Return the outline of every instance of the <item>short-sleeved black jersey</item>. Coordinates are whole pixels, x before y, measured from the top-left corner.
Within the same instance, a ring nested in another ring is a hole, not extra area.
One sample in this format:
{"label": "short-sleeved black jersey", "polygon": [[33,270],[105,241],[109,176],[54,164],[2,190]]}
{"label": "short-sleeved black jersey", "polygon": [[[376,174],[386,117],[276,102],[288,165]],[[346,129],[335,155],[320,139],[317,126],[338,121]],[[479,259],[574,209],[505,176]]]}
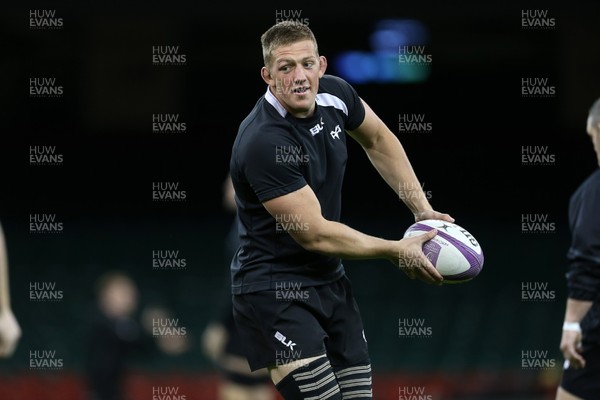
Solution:
{"label": "short-sleeved black jersey", "polygon": [[309,184],[320,202],[323,217],[339,222],[341,213],[341,193],[347,159],[346,136],[345,131],[357,128],[364,121],[365,110],[357,93],[347,82],[335,76],[325,75],[320,80],[315,112],[310,118],[296,118],[289,114],[269,90],[260,98],[253,109],[240,125],[232,150],[230,162],[230,172],[236,195],[240,238],[240,246],[231,263],[232,292],[236,294],[277,288],[280,283],[309,286],[331,282],[345,273],[340,259],[306,251],[288,234],[286,230],[306,231],[311,228],[300,221],[298,215],[281,215],[273,216],[263,207],[262,202],[293,192]]}

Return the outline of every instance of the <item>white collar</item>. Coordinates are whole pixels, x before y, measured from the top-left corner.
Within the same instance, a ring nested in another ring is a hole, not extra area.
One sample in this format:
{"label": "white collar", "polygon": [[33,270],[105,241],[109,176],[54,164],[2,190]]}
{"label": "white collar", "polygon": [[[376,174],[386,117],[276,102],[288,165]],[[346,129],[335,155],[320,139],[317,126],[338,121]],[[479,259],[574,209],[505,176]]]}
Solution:
{"label": "white collar", "polygon": [[269,86],[267,86],[266,95],[265,93],[265,98],[278,112],[284,119],[287,114],[287,111],[275,96],[270,90]]}

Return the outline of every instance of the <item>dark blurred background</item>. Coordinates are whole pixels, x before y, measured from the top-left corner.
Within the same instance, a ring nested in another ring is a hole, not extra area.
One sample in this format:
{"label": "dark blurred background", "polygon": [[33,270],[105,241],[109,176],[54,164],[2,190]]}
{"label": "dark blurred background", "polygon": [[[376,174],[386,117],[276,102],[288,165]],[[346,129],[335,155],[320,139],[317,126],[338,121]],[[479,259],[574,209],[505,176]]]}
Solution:
{"label": "dark blurred background", "polygon": [[[550,399],[555,389],[563,360],[558,349],[564,306],[565,254],[569,244],[567,209],[570,193],[598,166],[585,126],[588,109],[600,93],[599,11],[598,2],[453,2],[325,3],[259,2],[250,4],[185,2],[24,2],[12,7],[4,4],[0,19],[3,54],[0,66],[2,125],[0,156],[3,177],[0,216],[7,238],[13,307],[24,333],[14,357],[0,362],[0,399],[82,399],[82,377],[86,346],[86,320],[94,301],[94,283],[103,272],[119,268],[133,276],[139,288],[141,305],[168,308],[186,330],[189,347],[182,353],[145,352],[132,356],[131,399],[150,399],[155,382],[179,387],[189,399],[214,399],[214,368],[200,350],[200,334],[225,300],[229,276],[223,245],[232,217],[222,206],[222,185],[227,172],[231,145],[239,124],[266,88],[259,74],[262,61],[259,36],[280,17],[300,18],[315,31],[321,54],[329,58],[329,72],[352,79],[359,93],[400,138],[435,209],[449,213],[479,240],[486,256],[482,273],[470,283],[432,288],[412,281],[383,261],[346,262],[365,321],[374,371],[374,399],[396,399],[401,388],[422,387],[433,399]],[[379,177],[357,144],[351,142],[343,199],[343,222],[374,235],[398,239],[413,221],[409,211]],[[376,68],[376,42],[397,50],[398,45],[421,45],[431,62],[413,66],[414,76],[392,64],[392,72]],[[398,335],[399,319],[420,319],[432,332],[426,337],[408,338]],[[63,366],[52,371],[31,368],[32,351],[50,350]],[[177,190],[183,201],[153,201],[153,185],[162,182]],[[421,117],[430,127],[415,133],[399,130],[399,116]],[[156,252],[168,251],[181,268],[155,268]],[[523,359],[536,350],[548,367],[523,369]],[[380,28],[385,21],[419,28],[420,35]],[[175,55],[166,66],[154,63],[153,47]],[[176,120],[175,132],[153,128],[153,118]],[[61,299],[32,299],[31,288],[49,295],[61,292]],[[522,227],[523,218],[547,222],[530,231]],[[31,219],[55,221],[32,232]],[[35,97],[32,93],[55,92],[56,97]],[[524,85],[533,89],[534,96],[523,97]],[[350,52],[361,56],[342,64]],[[32,152],[55,157],[32,159]],[[523,159],[523,151],[543,156]]]}

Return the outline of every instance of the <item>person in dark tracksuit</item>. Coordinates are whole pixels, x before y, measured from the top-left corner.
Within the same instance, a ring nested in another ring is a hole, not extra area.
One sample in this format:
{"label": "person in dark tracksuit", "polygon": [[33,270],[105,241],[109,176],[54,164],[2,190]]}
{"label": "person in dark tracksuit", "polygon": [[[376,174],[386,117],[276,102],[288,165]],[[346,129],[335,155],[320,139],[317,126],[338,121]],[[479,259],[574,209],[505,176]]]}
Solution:
{"label": "person in dark tracksuit", "polygon": [[[567,252],[568,270],[566,275],[568,294],[560,348],[565,359],[561,382],[557,391],[556,400],[571,400],[575,399],[594,400],[600,399],[600,168],[596,168],[581,184],[570,198],[568,211],[571,234],[571,245]],[[600,167],[600,97],[590,108],[587,121],[587,133],[591,137],[598,162]]]}

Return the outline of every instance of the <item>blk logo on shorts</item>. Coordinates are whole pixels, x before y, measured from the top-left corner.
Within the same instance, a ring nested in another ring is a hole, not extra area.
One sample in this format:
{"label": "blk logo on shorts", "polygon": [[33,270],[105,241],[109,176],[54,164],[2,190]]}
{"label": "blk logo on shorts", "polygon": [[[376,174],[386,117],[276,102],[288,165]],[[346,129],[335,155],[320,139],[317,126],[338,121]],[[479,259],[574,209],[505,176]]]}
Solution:
{"label": "blk logo on shorts", "polygon": [[294,346],[297,344],[290,339],[288,340],[285,336],[278,331],[277,330],[274,336],[275,338],[286,346],[290,348],[290,350],[294,350]]}

